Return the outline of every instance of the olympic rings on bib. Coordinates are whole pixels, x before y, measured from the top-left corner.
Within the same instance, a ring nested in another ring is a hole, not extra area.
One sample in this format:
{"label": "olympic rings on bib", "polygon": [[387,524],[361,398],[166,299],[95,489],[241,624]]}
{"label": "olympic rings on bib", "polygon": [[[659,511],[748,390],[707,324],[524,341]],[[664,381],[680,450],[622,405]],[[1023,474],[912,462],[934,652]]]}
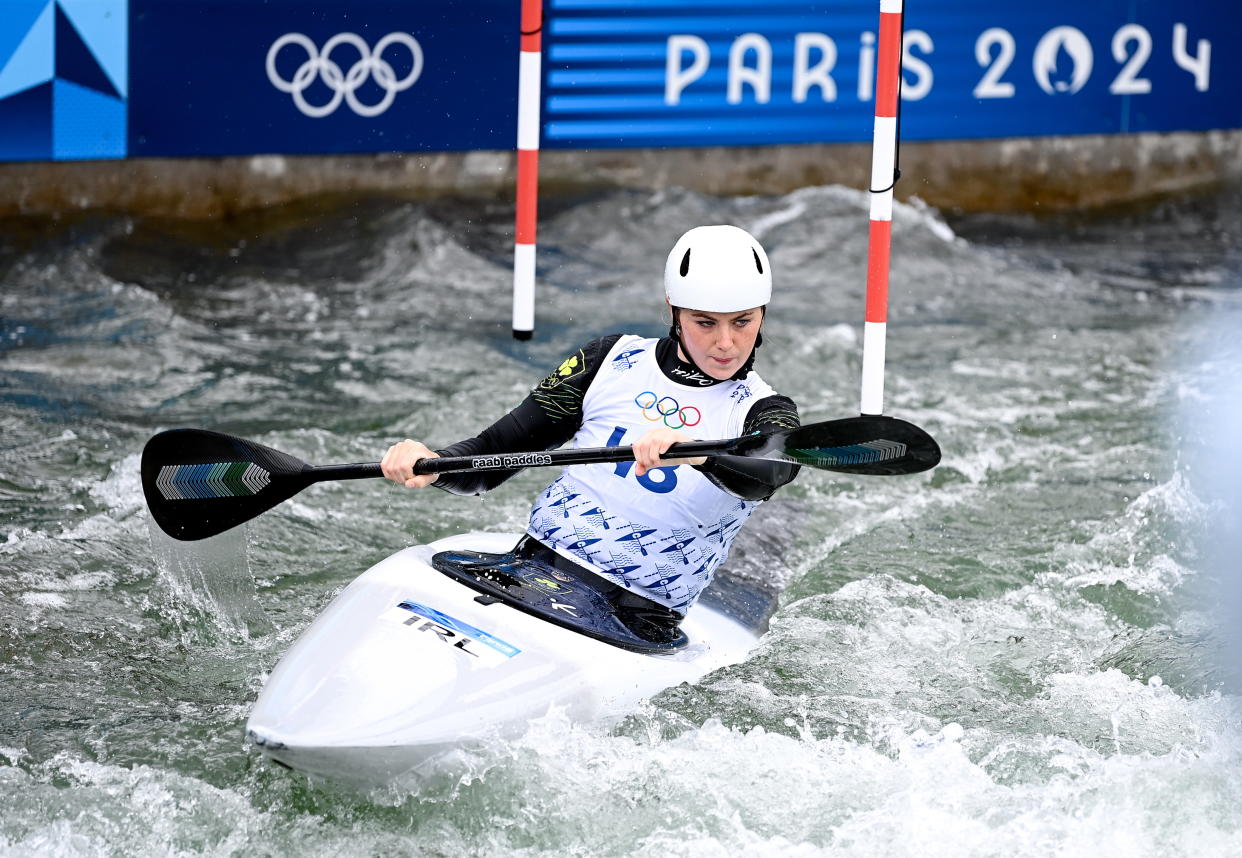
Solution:
{"label": "olympic rings on bib", "polygon": [[[269,49],[266,60],[266,70],[270,81],[278,90],[292,94],[295,105],[305,115],[312,118],[321,118],[333,113],[344,99],[355,113],[364,117],[378,116],[390,107],[397,93],[411,87],[420,76],[423,66],[423,52],[418,42],[410,33],[392,32],[380,39],[373,52],[363,38],[353,33],[338,33],[326,42],[321,52],[309,37],[300,33],[287,33],[275,41]],[[276,57],[285,46],[295,46],[305,51],[308,57],[288,80],[281,77],[276,67]],[[397,44],[409,51],[412,63],[410,71],[399,81],[391,64],[383,59],[384,50]],[[330,57],[335,48],[346,44],[359,52],[360,58],[345,73]],[[312,105],[305,99],[304,92],[319,78],[333,93],[332,98],[324,105]],[[355,93],[370,77],[386,92],[378,103],[370,105],[362,103]]]}
{"label": "olympic rings on bib", "polygon": [[634,398],[635,404],[639,406],[645,418],[652,422],[663,421],[664,425],[675,430],[696,426],[701,420],[701,411],[695,406],[680,406],[677,400],[670,396],[661,397],[651,391],[644,391]]}

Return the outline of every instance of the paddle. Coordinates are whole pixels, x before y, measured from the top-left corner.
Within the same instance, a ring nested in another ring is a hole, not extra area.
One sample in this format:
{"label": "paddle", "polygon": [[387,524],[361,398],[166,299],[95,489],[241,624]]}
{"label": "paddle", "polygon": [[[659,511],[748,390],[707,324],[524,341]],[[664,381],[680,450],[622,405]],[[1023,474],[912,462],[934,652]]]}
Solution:
{"label": "paddle", "polygon": [[[144,448],[141,466],[143,490],[154,520],[168,535],[181,540],[196,540],[215,535],[253,518],[316,482],[382,477],[379,463],[314,466],[269,447],[219,432],[186,428],[164,431],[152,437]],[[730,455],[787,461],[824,470],[863,475],[891,475],[917,473],[935,466],[940,460],[939,446],[925,431],[908,422],[889,417],[864,415],[726,440],[685,442],[671,446],[663,458]],[[423,459],[415,463],[414,471],[419,474],[633,461],[632,447],[624,446]]]}

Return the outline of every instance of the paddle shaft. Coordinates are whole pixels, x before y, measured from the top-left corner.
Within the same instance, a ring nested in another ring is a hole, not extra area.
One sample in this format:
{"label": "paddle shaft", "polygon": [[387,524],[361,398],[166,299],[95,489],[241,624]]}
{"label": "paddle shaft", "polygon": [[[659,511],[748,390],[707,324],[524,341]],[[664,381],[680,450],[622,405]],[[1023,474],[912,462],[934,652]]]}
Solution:
{"label": "paddle shaft", "polygon": [[[419,459],[413,467],[414,474],[503,470],[544,466],[564,466],[578,464],[611,463],[634,461],[632,446],[594,448],[574,448],[562,450],[431,458]],[[383,476],[380,463],[359,463],[308,467],[302,474],[313,482],[375,478]],[[719,441],[703,441],[683,442],[673,445],[661,457],[667,459],[726,454],[734,445],[736,439]]]}

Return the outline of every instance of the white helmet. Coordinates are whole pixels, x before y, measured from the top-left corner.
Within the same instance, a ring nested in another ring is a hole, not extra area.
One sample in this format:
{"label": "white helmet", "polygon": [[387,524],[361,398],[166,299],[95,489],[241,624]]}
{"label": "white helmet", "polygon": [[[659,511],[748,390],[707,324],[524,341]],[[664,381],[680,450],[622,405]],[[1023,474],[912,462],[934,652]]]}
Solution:
{"label": "white helmet", "polygon": [[768,259],[761,245],[746,230],[730,225],[698,226],[685,233],[674,246],[667,259],[664,279],[666,295],[674,307],[710,312],[731,313],[766,305],[770,301],[772,279]]}

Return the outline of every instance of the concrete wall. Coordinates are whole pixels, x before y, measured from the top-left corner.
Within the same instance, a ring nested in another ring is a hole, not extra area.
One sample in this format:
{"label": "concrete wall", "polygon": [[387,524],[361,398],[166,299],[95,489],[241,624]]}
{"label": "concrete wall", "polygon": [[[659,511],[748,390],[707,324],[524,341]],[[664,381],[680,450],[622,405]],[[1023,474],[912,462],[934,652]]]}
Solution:
{"label": "concrete wall", "polygon": [[[242,211],[329,193],[375,193],[414,199],[440,196],[509,198],[514,190],[513,152],[472,152],[423,155],[279,156],[209,159],[134,159],[117,161],[0,163],[0,215],[29,214],[55,215],[92,208],[185,218],[220,218]],[[1242,178],[1242,131],[1090,136],[979,141],[905,143],[901,149],[902,180],[896,185],[899,198],[917,196],[935,207],[965,211],[1044,211],[1093,208],[1204,188]],[[541,194],[548,195],[606,187],[657,188],[678,185],[714,194],[780,194],[807,185],[831,184],[864,187],[870,172],[870,144],[574,151],[544,151],[540,163]]]}

